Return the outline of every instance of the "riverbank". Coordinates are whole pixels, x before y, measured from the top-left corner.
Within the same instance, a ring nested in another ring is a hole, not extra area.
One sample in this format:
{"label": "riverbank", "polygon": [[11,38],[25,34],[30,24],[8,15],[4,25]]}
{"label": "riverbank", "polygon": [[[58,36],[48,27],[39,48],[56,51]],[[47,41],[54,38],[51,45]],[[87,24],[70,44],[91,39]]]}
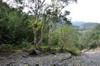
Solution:
{"label": "riverbank", "polygon": [[28,55],[28,53],[24,52],[7,54],[8,53],[1,53],[0,56],[0,66],[100,66],[100,53],[98,49],[98,52],[93,52],[95,51],[91,50],[89,51],[88,51],[84,53],[80,56],[73,56],[69,53],[60,53],[45,55],[37,55],[39,56]]}

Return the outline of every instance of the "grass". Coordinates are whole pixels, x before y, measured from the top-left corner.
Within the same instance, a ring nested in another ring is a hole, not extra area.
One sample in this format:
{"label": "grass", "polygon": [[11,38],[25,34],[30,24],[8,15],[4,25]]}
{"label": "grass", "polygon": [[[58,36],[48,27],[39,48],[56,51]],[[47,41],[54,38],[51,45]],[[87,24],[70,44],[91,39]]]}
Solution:
{"label": "grass", "polygon": [[41,47],[44,52],[48,52],[51,53],[49,52],[58,53],[64,53],[68,52],[72,54],[73,55],[80,55],[81,54],[81,50],[76,47],[68,47],[70,48],[66,47],[68,48],[63,48],[55,46],[51,47],[51,48],[47,46],[41,46]]}
{"label": "grass", "polygon": [[[80,55],[80,50],[75,47],[64,48],[55,46],[50,47],[46,45],[42,45],[40,46],[39,46],[38,50],[44,54],[47,53],[54,53],[52,54],[57,53],[64,53],[68,52],[72,54],[73,55]],[[15,46],[8,44],[4,44],[0,46],[0,50],[10,52],[26,52],[30,54],[36,49],[37,49],[35,45],[29,45],[31,44],[26,45],[22,46],[24,45]]]}

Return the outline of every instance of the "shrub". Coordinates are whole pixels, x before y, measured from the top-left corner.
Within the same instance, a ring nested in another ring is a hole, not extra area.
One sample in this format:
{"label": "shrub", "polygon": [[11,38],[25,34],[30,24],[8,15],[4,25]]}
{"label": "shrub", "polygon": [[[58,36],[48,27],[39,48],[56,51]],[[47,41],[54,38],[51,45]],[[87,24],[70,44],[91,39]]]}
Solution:
{"label": "shrub", "polygon": [[0,51],[12,51],[13,47],[11,44],[4,44],[0,45]]}

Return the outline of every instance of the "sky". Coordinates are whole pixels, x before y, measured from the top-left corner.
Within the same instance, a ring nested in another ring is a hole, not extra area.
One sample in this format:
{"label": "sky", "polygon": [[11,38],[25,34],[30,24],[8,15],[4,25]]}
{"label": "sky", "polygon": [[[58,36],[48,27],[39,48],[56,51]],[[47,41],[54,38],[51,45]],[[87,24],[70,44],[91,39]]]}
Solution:
{"label": "sky", "polygon": [[75,5],[75,3],[70,5],[70,9],[71,13],[70,16],[72,19],[72,21],[78,21],[91,22],[95,22],[100,23],[100,7],[99,9],[100,5],[100,0],[78,0],[78,1]]}

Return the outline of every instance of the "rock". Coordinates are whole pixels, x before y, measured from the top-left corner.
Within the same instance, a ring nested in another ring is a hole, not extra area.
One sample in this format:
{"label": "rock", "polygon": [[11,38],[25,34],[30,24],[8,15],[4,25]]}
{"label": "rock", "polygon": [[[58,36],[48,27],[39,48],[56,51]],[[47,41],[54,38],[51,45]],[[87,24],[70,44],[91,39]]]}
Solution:
{"label": "rock", "polygon": [[20,66],[31,66],[29,64],[25,63],[23,64],[18,65]]}
{"label": "rock", "polygon": [[14,63],[16,62],[10,62],[10,63],[5,66],[18,66]]}
{"label": "rock", "polygon": [[37,55],[41,54],[41,51],[40,51],[36,49],[35,49],[28,55]]}
{"label": "rock", "polygon": [[[58,53],[54,55],[52,54],[41,56],[30,56],[28,55],[27,57],[23,57],[23,55],[24,53],[19,55],[15,54],[10,55],[12,56],[9,56],[5,57],[7,56],[1,57],[0,58],[0,66],[74,66],[72,65],[77,66],[100,66],[100,53],[96,54],[98,53],[94,54],[93,53],[91,54],[86,54],[90,57],[86,58],[88,57],[84,56],[84,54],[81,56],[71,56],[70,54],[66,53]],[[7,57],[12,57],[10,59]],[[39,51],[35,51],[36,53]]]}
{"label": "rock", "polygon": [[39,66],[39,64],[34,65],[37,66]]}

